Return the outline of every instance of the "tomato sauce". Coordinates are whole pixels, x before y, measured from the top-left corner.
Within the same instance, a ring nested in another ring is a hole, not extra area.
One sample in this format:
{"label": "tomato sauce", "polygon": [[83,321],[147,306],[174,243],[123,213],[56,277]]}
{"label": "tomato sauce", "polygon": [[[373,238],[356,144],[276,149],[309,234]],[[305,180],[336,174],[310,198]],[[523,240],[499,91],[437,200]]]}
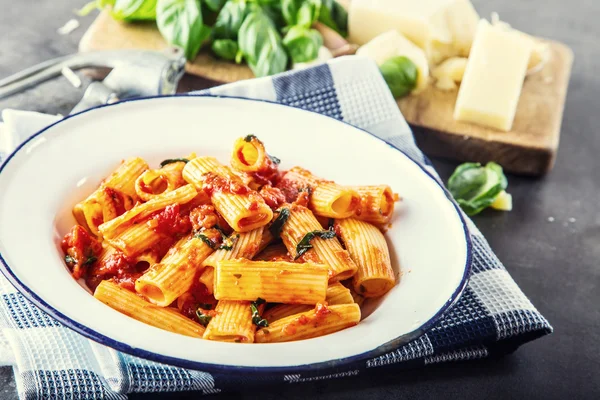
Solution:
{"label": "tomato sauce", "polygon": [[72,273],[74,278],[78,279],[84,276],[88,267],[93,265],[96,261],[102,249],[101,244],[94,238],[82,227],[78,225],[73,227],[69,233],[64,237],[61,243],[61,247],[65,255],[65,260]]}
{"label": "tomato sauce", "polygon": [[212,173],[208,173],[204,175],[204,180],[202,188],[209,196],[216,192],[220,192],[236,194],[242,195],[251,192],[249,188],[238,180],[228,179]]}
{"label": "tomato sauce", "polygon": [[199,231],[204,229],[208,229],[212,228],[219,223],[219,217],[215,210],[214,206],[210,205],[201,205],[191,210],[189,217],[194,231]]}
{"label": "tomato sauce", "polygon": [[180,208],[179,204],[176,204],[168,206],[163,210],[156,213],[148,219],[148,224],[156,233],[165,235],[171,237],[180,237],[190,232],[192,228],[189,216],[183,215],[180,214]]}
{"label": "tomato sauce", "polygon": [[110,280],[122,287],[135,292],[135,281],[144,274],[149,267],[148,263],[141,262],[137,263],[135,259],[128,257],[120,251],[116,251],[98,262],[88,271],[86,278],[86,283],[93,292],[99,284],[104,280]]}
{"label": "tomato sauce", "polygon": [[117,216],[121,215],[126,212],[124,194],[116,190],[109,187],[104,187],[103,190],[109,198],[110,198],[116,212]]}
{"label": "tomato sauce", "polygon": [[259,194],[263,199],[268,206],[273,210],[277,209],[286,202],[286,198],[281,190],[270,185],[265,185],[260,189]]}

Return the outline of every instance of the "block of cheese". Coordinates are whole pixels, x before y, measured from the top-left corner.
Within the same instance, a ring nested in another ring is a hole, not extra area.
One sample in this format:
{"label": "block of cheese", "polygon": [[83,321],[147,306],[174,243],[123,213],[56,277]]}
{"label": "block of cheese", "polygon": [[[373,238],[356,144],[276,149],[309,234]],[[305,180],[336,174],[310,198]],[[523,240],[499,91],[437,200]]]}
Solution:
{"label": "block of cheese", "polygon": [[461,57],[452,57],[444,61],[432,70],[431,74],[436,80],[435,85],[438,89],[447,91],[456,89],[458,85],[456,84],[461,82],[463,78],[465,69],[468,61],[467,58]]}
{"label": "block of cheese", "polygon": [[369,57],[375,61],[379,66],[389,59],[396,56],[404,56],[411,60],[416,66],[418,71],[417,84],[412,93],[418,93],[427,87],[429,76],[429,68],[427,59],[423,50],[395,30],[391,30],[376,37],[358,49],[355,55]]}
{"label": "block of cheese", "polygon": [[491,25],[483,18],[479,23],[456,102],[454,116],[456,120],[475,123],[505,131],[509,131],[512,126],[533,45],[531,41],[524,38],[516,32],[505,30]]}
{"label": "block of cheese", "polygon": [[471,45],[479,17],[469,0],[354,0],[350,3],[349,12],[349,38],[352,43],[365,44],[380,34],[393,29],[398,31],[424,50],[428,59],[432,64],[436,64],[446,58],[458,55],[466,56]]}

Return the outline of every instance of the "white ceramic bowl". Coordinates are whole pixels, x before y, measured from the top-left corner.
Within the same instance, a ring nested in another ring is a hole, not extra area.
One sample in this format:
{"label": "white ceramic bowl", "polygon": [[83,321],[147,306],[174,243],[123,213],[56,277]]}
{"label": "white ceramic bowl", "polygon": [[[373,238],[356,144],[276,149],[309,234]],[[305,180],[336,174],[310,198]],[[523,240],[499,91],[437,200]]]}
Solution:
{"label": "white ceramic bowl", "polygon": [[[137,356],[184,367],[208,370],[299,370],[338,365],[392,350],[427,330],[457,298],[465,286],[470,266],[471,247],[464,219],[442,186],[420,166],[404,154],[381,140],[355,127],[321,115],[282,105],[245,99],[202,96],[174,96],[129,101],[90,110],[65,119],[36,134],[14,152],[0,170],[0,256],[5,265],[1,272],[30,300],[67,326],[100,343]],[[290,343],[245,345],[205,341],[167,332],[142,323],[117,312],[95,299],[84,286],[73,280],[63,262],[59,241],[75,222],[71,214],[73,205],[92,191],[125,157],[141,156],[153,165],[166,158],[182,156],[194,151],[201,155],[212,155],[227,163],[234,139],[252,133],[264,141],[269,152],[282,160],[282,169],[300,165],[316,174],[343,184],[388,184],[405,199],[397,207],[392,228],[386,233],[394,268],[401,271],[399,283],[384,298],[364,307],[365,318],[357,326],[323,337]]]}

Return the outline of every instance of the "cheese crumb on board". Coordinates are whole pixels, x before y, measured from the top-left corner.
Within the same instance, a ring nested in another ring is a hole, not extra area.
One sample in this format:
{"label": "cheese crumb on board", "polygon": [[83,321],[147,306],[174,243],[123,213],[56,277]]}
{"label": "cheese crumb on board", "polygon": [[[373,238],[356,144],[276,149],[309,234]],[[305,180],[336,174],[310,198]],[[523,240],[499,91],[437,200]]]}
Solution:
{"label": "cheese crumb on board", "polygon": [[468,60],[466,57],[453,57],[446,60],[432,70],[431,75],[436,79],[435,86],[441,90],[454,90],[459,86],[456,84],[462,81],[464,73]]}
{"label": "cheese crumb on board", "polygon": [[476,34],[457,99],[454,114],[455,120],[470,122],[506,131],[511,129],[516,111],[529,59],[534,44],[515,31],[510,31],[490,25],[486,20],[482,19],[479,23]]}
{"label": "cheese crumb on board", "polygon": [[363,56],[373,59],[379,66],[390,58],[398,56],[404,56],[411,60],[417,68],[418,72],[417,84],[412,93],[418,93],[427,87],[429,79],[429,66],[424,51],[398,32],[393,29],[378,36],[357,50],[356,55]]}
{"label": "cheese crumb on board", "polygon": [[425,53],[429,62],[434,65],[446,58],[458,55],[468,55],[474,37],[479,16],[469,0],[429,0],[425,1],[405,0],[354,0],[350,3],[348,18],[350,41],[362,45],[383,33],[392,30],[396,30],[422,49]]}

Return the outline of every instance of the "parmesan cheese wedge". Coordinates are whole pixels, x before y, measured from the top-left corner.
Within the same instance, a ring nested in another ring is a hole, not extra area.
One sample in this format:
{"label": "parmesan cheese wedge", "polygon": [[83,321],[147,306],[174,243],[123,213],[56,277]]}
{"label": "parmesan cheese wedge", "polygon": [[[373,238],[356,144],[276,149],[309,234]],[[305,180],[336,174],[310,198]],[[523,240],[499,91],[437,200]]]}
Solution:
{"label": "parmesan cheese wedge", "polygon": [[450,57],[459,55],[464,56],[468,55],[475,33],[479,17],[469,0],[351,0],[348,18],[350,41],[359,44],[365,44],[381,34],[390,30],[395,30],[410,40],[424,51],[429,62],[434,65]]}
{"label": "parmesan cheese wedge", "polygon": [[479,24],[457,99],[454,114],[456,120],[476,123],[508,132],[512,127],[528,64],[533,45],[531,41],[514,31],[509,31],[490,25],[486,20],[482,19]]}
{"label": "parmesan cheese wedge", "polygon": [[423,50],[395,30],[391,30],[378,36],[357,50],[356,55],[363,56],[373,59],[379,66],[390,58],[398,56],[404,56],[411,60],[416,66],[418,71],[418,75],[416,87],[411,93],[418,93],[427,87],[429,79],[429,67],[427,59]]}

